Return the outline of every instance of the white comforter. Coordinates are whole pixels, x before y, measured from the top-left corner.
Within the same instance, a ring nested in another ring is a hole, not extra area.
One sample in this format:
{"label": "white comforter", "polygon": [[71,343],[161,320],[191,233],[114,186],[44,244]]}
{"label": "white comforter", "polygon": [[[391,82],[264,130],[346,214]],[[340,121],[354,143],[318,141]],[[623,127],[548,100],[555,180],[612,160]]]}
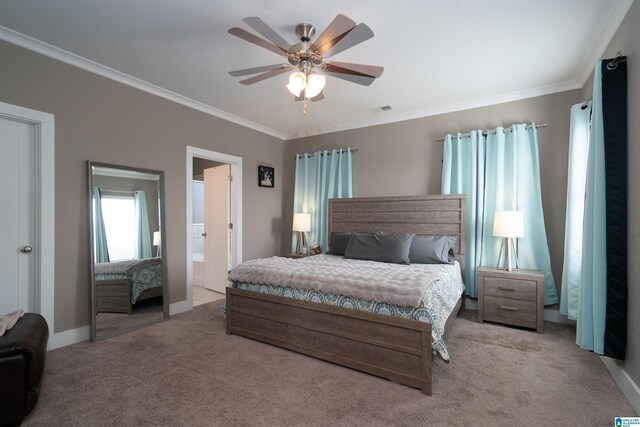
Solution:
{"label": "white comforter", "polygon": [[439,276],[427,271],[409,269],[404,265],[378,263],[375,270],[362,263],[337,263],[318,259],[313,262],[303,262],[299,260],[277,257],[272,257],[244,262],[229,273],[229,280],[235,282],[263,284],[287,287],[314,289],[327,293],[338,295],[349,295],[359,298],[402,306],[419,307],[430,284],[439,279]]}

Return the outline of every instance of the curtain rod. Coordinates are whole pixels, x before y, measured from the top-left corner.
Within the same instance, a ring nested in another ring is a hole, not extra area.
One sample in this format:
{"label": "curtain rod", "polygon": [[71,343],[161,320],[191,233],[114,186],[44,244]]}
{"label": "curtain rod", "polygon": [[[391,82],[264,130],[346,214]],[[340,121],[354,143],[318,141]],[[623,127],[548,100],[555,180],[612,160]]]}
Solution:
{"label": "curtain rod", "polygon": [[[314,153],[299,153],[295,155],[295,157],[307,155],[305,156],[309,157],[313,157],[314,155]],[[358,151],[357,147],[356,149],[351,149],[350,151],[351,153],[355,153]],[[327,155],[331,155],[333,153],[329,152],[328,151]],[[324,155],[324,153],[321,153],[321,155]],[[346,150],[345,151],[346,153]]]}
{"label": "curtain rod", "polygon": [[[537,124],[536,123],[535,128],[547,127],[547,123],[543,123],[541,124]],[[504,128],[503,131],[506,132],[510,132],[513,130],[513,126],[509,126],[508,128]],[[494,131],[492,130],[486,130],[488,131],[483,131],[482,134],[486,136],[487,135],[492,132]],[[436,139],[436,142],[444,142],[446,138],[438,138],[440,139]],[[531,128],[531,125],[527,125],[526,124],[525,129],[527,129]],[[466,132],[468,133],[459,134],[463,136],[467,135],[471,132]]]}
{"label": "curtain rod", "polygon": [[608,62],[607,67],[607,69],[611,71],[617,69],[618,64],[622,62],[627,62],[627,58],[624,55],[622,51],[618,51],[615,56],[612,60]]}
{"label": "curtain rod", "polygon": [[[618,51],[613,59],[610,60],[607,64],[607,69],[611,71],[617,69],[619,63],[626,62],[627,62],[627,58],[624,55],[622,51]],[[588,104],[593,98],[593,93],[591,93],[588,98],[583,104],[581,107],[582,111],[583,110],[587,108]]]}

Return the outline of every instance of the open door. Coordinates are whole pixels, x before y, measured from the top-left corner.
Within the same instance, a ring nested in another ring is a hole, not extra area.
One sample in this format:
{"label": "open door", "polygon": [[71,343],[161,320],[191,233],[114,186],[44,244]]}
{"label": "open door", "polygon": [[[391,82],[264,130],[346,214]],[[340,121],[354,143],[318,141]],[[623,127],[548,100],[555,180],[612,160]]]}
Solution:
{"label": "open door", "polygon": [[205,233],[204,287],[208,289],[223,293],[228,283],[227,277],[230,264],[229,254],[230,250],[230,203],[231,165],[223,165],[204,170]]}

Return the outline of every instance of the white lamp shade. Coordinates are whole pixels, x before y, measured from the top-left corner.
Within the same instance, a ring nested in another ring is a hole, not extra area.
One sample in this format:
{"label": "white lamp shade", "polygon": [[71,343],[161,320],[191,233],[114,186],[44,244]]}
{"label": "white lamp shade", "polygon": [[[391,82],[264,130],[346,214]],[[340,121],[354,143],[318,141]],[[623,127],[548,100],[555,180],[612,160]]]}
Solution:
{"label": "white lamp shade", "polygon": [[321,92],[324,87],[326,83],[326,79],[324,75],[312,73],[308,76],[307,80],[307,84],[305,90],[305,94],[306,98],[313,98]]}
{"label": "white lamp shade", "polygon": [[311,231],[310,221],[311,217],[309,213],[294,213],[293,224],[292,230],[295,231],[307,232]]}
{"label": "white lamp shade", "polygon": [[496,211],[494,217],[493,236],[498,237],[520,238],[524,236],[524,217],[522,211]]}
{"label": "white lamp shade", "polygon": [[295,96],[300,96],[302,91],[305,87],[307,83],[305,74],[301,72],[295,72],[290,75],[289,80],[289,84],[286,85],[287,89]]}
{"label": "white lamp shade", "polygon": [[153,233],[153,246],[159,246],[161,243],[161,236],[159,231],[157,231]]}

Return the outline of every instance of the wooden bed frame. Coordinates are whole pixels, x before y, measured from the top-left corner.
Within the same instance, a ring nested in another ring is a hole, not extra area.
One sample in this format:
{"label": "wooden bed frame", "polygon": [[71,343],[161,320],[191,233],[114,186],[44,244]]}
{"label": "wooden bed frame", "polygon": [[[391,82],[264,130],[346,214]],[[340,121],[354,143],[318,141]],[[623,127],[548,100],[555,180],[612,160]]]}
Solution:
{"label": "wooden bed frame", "polygon": [[[119,313],[132,314],[133,306],[131,302],[131,285],[128,279],[116,279],[112,280],[95,280],[96,292],[96,302],[95,313]],[[163,296],[163,286],[146,289],[138,296],[137,301]]]}
{"label": "wooden bed frame", "polygon": [[[254,339],[388,379],[402,384],[421,389],[422,393],[432,395],[432,349],[431,324],[419,321],[357,311],[349,309],[227,287],[226,292],[226,332]],[[435,195],[425,196],[338,199],[329,200],[329,233],[345,231],[366,232],[384,231],[391,232],[411,232],[421,235],[449,235],[457,237],[455,250],[459,264],[464,270],[465,246],[465,195]],[[446,324],[446,330],[463,305],[462,296]]]}

